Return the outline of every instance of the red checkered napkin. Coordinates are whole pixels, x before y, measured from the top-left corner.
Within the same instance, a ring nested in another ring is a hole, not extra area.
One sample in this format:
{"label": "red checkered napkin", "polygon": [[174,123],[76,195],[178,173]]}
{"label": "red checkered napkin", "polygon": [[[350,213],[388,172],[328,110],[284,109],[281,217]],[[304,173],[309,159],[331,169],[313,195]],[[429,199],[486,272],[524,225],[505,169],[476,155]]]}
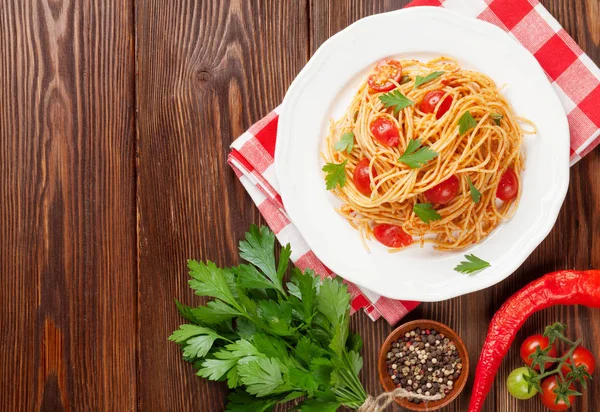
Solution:
{"label": "red checkered napkin", "polygon": [[[493,23],[508,32],[534,55],[544,69],[563,105],[569,121],[571,138],[571,165],[587,154],[600,142],[600,70],[537,0],[415,0],[408,6],[440,6]],[[300,269],[310,268],[322,276],[332,276],[331,271],[318,260],[289,219],[285,211],[279,194],[273,159],[277,135],[278,110],[277,108],[233,142],[228,161],[243,185],[282,244],[292,244],[292,259]],[[352,311],[363,309],[374,321],[382,315],[390,324],[394,324],[416,306],[419,302],[391,300],[347,282],[352,298]]]}

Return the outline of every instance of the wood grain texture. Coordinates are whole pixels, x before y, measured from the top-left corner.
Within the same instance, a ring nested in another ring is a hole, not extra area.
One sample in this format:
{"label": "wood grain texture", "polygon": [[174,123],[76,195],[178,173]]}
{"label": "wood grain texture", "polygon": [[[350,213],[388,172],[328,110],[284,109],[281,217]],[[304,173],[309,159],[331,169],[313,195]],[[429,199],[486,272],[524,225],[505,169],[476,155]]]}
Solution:
{"label": "wood grain texture", "polygon": [[134,410],[136,406],[135,364],[136,348],[136,268],[133,75],[134,71],[132,3],[127,1],[7,1],[0,5],[0,311],[0,411],[53,411]]}
{"label": "wood grain texture", "polygon": [[187,258],[210,259],[221,265],[237,263],[237,243],[252,222],[260,223],[259,213],[226,163],[229,144],[249,126],[280,103],[287,87],[308,58],[306,5],[301,2],[248,1],[181,1],[177,5],[159,0],[143,0],[137,4],[138,40],[139,174],[138,201],[140,248],[139,256],[140,318],[139,408],[144,411],[223,410],[226,391],[225,385],[203,381],[196,377],[191,366],[182,362],[179,348],[166,340],[180,322],[172,299],[176,297],[189,304],[200,304],[201,300],[193,295],[187,285],[186,262]]}

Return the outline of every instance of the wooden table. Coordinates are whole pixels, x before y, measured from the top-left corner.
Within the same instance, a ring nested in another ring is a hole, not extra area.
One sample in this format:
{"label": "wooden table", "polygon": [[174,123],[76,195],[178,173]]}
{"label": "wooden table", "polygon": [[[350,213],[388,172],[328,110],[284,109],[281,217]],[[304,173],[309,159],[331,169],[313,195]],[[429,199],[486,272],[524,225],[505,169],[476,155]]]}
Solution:
{"label": "wooden table", "polygon": [[[229,142],[280,103],[288,86],[322,41],[361,17],[402,7],[407,1],[302,1],[28,0],[2,0],[0,8],[0,411],[218,411],[223,409],[226,386],[197,379],[191,367],[180,360],[180,350],[166,338],[181,323],[172,301],[175,296],[188,303],[202,303],[187,287],[186,258],[210,259],[223,266],[238,263],[236,244],[251,223],[261,223],[261,216],[226,163]],[[476,361],[492,314],[510,294],[545,272],[565,268],[600,268],[600,152],[594,151],[571,169],[571,187],[553,232],[514,275],[492,288],[451,300],[418,306],[406,319],[429,318],[444,322],[459,332]],[[600,4],[598,0],[545,0],[541,1],[596,63],[600,63]],[[555,307],[535,315],[518,335],[517,341],[555,321],[567,322],[571,335],[582,337],[590,349],[600,356],[600,312],[580,307]],[[382,320],[374,323],[361,313],[352,317],[352,329],[360,332],[365,339],[363,381],[370,393],[379,393],[375,358],[380,345],[392,328]],[[520,363],[515,344],[502,366],[486,411],[543,411],[539,401],[518,402],[507,395],[503,378]],[[599,374],[590,391],[571,410],[597,412],[600,408]],[[447,411],[466,411],[468,390]]]}

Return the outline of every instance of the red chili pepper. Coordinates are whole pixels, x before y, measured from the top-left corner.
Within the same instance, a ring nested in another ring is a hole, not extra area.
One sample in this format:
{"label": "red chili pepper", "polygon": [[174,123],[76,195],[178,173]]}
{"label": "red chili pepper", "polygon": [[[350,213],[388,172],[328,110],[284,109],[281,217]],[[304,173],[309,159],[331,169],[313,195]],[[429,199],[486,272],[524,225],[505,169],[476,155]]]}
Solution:
{"label": "red chili pepper", "polygon": [[592,271],[561,271],[548,274],[530,283],[509,298],[495,314],[489,326],[488,332],[476,369],[474,385],[469,407],[469,412],[479,412],[492,385],[497,371],[517,332],[532,313],[554,305],[581,305],[600,309],[600,269]]}

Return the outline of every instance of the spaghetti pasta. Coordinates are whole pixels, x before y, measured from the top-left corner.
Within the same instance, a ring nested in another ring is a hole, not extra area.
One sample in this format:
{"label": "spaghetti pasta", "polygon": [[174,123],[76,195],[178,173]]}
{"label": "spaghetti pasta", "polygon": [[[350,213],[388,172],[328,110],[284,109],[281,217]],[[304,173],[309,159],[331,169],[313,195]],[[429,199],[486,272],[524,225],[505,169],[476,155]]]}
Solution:
{"label": "spaghetti pasta", "polygon": [[[460,68],[455,60],[441,56],[426,63],[414,60],[385,60],[376,67],[372,75],[362,83],[344,115],[337,121],[332,120],[323,155],[326,162],[336,165],[344,163],[346,179],[331,190],[344,202],[338,212],[367,239],[375,237],[394,251],[408,243],[382,240],[374,229],[382,224],[400,227],[407,234],[423,243],[431,241],[436,249],[451,250],[464,248],[485,238],[502,220],[510,218],[519,202],[521,184],[520,177],[525,164],[520,150],[524,133],[535,133],[535,126],[527,120],[517,117],[490,77],[481,73]],[[503,197],[501,193],[507,183],[515,193]],[[340,140],[350,138],[354,138],[340,151]],[[520,123],[530,124],[532,130],[524,131]],[[420,211],[426,211],[430,214],[425,218]]]}

